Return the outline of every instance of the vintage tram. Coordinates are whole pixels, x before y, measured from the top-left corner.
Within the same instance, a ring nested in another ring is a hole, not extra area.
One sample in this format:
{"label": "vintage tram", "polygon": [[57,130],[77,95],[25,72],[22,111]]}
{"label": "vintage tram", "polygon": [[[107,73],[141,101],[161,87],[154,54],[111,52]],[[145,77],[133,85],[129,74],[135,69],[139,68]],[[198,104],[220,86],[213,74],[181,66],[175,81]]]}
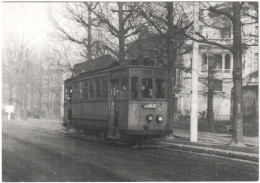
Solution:
{"label": "vintage tram", "polygon": [[64,115],[64,126],[70,126],[85,131],[89,130],[98,131],[107,138],[115,139],[119,139],[125,136],[152,136],[164,136],[172,133],[171,125],[168,120],[167,111],[168,109],[166,81],[168,76],[168,69],[160,67],[156,67],[148,60],[144,60],[141,66],[137,59],[120,63],[114,60],[109,54],[108,55],[79,64],[74,65],[74,70],[75,76],[65,80],[64,86],[65,90]]}

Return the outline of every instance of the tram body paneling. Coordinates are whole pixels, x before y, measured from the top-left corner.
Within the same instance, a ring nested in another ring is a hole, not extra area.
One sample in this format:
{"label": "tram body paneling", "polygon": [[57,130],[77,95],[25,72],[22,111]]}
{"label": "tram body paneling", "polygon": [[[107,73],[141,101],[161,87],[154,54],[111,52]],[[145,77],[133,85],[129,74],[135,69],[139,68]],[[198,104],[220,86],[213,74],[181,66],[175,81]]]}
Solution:
{"label": "tram body paneling", "polygon": [[[167,102],[155,102],[139,101],[137,102],[130,102],[129,105],[128,126],[129,134],[139,134],[137,133],[149,135],[150,134],[158,134],[156,135],[166,134],[167,124],[168,119],[167,118]],[[163,120],[162,122],[158,122],[156,118],[158,115],[162,116]],[[147,118],[148,115],[152,115],[152,120],[148,122],[146,118]],[[145,106],[149,106],[149,104],[152,104],[153,106],[149,108],[145,108]]]}
{"label": "tram body paneling", "polygon": [[168,70],[163,68],[159,68],[139,66],[127,66],[115,67],[96,72],[84,73],[65,81],[65,93],[64,116],[64,125],[69,124],[79,126],[83,128],[97,128],[104,129],[108,131],[116,131],[120,134],[139,135],[147,135],[151,136],[156,135],[166,135],[172,133],[167,117],[168,108],[167,95],[166,82],[168,75]]}

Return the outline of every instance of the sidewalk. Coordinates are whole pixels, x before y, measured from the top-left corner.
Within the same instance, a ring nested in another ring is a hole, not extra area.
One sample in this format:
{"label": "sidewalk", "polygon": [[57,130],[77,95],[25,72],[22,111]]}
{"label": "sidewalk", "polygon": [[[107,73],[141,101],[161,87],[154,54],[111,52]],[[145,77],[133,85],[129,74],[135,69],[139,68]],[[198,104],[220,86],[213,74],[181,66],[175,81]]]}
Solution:
{"label": "sidewalk", "polygon": [[231,146],[227,145],[231,142],[231,135],[229,134],[214,133],[206,132],[198,132],[198,142],[189,142],[189,130],[178,129],[174,128],[173,135],[171,135],[167,138],[165,143],[169,145],[175,149],[179,149],[192,152],[196,152],[222,156],[226,157],[235,158],[252,161],[258,162],[258,153],[259,141],[258,137],[244,137],[245,147]]}

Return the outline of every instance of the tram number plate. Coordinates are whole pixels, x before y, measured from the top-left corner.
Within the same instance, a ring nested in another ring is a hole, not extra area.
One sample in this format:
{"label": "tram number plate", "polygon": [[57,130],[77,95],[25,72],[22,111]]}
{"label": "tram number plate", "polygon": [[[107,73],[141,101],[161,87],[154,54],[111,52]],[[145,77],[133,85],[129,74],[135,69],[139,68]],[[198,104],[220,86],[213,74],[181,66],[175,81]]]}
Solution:
{"label": "tram number plate", "polygon": [[151,109],[155,109],[156,108],[156,104],[147,104],[142,106],[144,107],[142,108]]}

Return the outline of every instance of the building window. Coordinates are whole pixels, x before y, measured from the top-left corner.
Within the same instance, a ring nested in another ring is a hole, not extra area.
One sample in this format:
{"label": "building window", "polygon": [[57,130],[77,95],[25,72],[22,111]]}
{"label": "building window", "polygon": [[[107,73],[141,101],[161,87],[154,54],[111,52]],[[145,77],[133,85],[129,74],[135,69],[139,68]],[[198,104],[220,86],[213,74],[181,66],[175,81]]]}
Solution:
{"label": "building window", "polygon": [[230,59],[230,54],[226,54],[225,57],[225,69],[230,69],[231,68]]}
{"label": "building window", "polygon": [[213,61],[214,65],[213,63],[213,69],[217,72],[222,72],[222,55],[220,54],[213,54]]}
{"label": "building window", "polygon": [[208,64],[207,66],[208,62],[208,58],[207,54],[203,54],[202,57],[202,70],[200,71],[205,72],[207,72],[207,70]]}
{"label": "building window", "polygon": [[226,54],[225,57],[225,66],[224,70],[225,68],[224,72],[226,73],[230,73],[231,65],[231,61],[230,57],[231,59],[230,54]]}
{"label": "building window", "polygon": [[258,69],[258,65],[259,59],[258,61],[259,58],[258,53],[255,53],[254,56],[254,58],[252,66],[252,72],[259,70]]}
{"label": "building window", "polygon": [[222,91],[222,87],[223,81],[220,79],[213,79],[213,83],[214,83],[213,87],[213,91]]}
{"label": "building window", "polygon": [[221,38],[231,38],[231,27],[226,27],[221,29],[220,30]]}

